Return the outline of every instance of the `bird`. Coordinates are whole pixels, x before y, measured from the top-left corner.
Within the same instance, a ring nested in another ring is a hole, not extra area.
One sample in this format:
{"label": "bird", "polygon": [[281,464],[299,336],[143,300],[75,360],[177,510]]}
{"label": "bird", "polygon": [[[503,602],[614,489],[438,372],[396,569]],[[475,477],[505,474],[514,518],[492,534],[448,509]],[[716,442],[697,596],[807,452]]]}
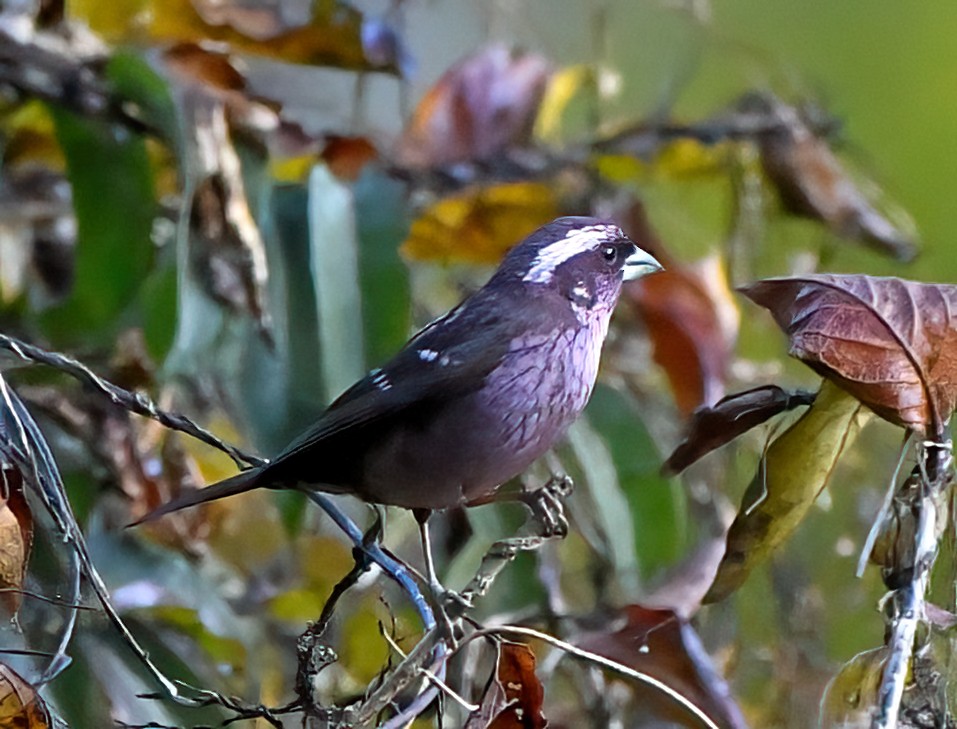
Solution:
{"label": "bird", "polygon": [[271,460],[205,488],[188,491],[157,507],[137,522],[150,521],[171,512],[260,488],[313,489],[327,493],[351,494],[369,503],[398,506],[424,512],[488,502],[502,484],[522,473],[557,442],[586,406],[596,380],[601,350],[624,282],[662,269],[661,265],[612,222],[590,217],[561,217],[540,227],[508,251],[488,282],[457,306],[418,332],[388,362],[373,370],[337,398],[318,419]]}

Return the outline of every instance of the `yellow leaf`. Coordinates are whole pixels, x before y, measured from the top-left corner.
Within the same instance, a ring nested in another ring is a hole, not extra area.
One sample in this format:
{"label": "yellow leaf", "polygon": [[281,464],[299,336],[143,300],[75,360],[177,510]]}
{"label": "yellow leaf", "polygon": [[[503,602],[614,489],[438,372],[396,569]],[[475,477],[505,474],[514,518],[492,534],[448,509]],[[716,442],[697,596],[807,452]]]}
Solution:
{"label": "yellow leaf", "polygon": [[860,653],[844,665],[836,676],[829,682],[821,701],[821,726],[840,727],[871,727],[872,711],[877,702],[879,689],[887,656],[887,649],[882,647]]}
{"label": "yellow leaf", "polygon": [[631,156],[614,154],[605,154],[595,159],[595,164],[599,174],[611,182],[619,184],[648,179],[651,165],[644,161]]}
{"label": "yellow leaf", "polygon": [[106,2],[99,0],[71,0],[66,5],[69,17],[83,21],[98,35],[109,41],[128,39],[135,35],[136,29],[146,21],[151,11],[150,4],[147,0],[113,0]]}
{"label": "yellow leaf", "polygon": [[362,605],[348,615],[342,626],[343,640],[340,656],[341,663],[357,681],[364,684],[373,680],[386,664],[390,649],[380,633],[377,609],[382,605],[371,595],[364,600]]}
{"label": "yellow leaf", "polygon": [[457,195],[444,198],[433,205],[411,225],[409,236],[400,249],[404,255],[415,260],[435,260],[450,262],[497,263],[507,250],[529,233],[558,215],[558,206],[554,194],[548,186],[538,183],[522,182],[504,184],[483,188],[474,188]]}
{"label": "yellow leaf", "polygon": [[15,110],[2,118],[3,133],[6,139],[3,149],[3,164],[14,165],[25,162],[38,163],[53,170],[62,171],[65,166],[62,151],[56,139],[52,118],[47,107],[44,103],[34,100],[17,106]]}
{"label": "yellow leaf", "polygon": [[740,586],[755,566],[766,558],[793,533],[827,484],[843,451],[852,444],[862,425],[875,416],[855,398],[826,379],[813,404],[800,419],[770,445],[763,463],[747,491],[737,516],[728,533],[726,552],[704,602],[715,602],[724,598]]}
{"label": "yellow leaf", "polygon": [[285,158],[273,158],[269,163],[269,173],[277,181],[283,183],[303,183],[316,163],[316,156],[312,154]]}
{"label": "yellow leaf", "polygon": [[560,136],[562,117],[569,104],[578,93],[593,85],[594,69],[590,66],[582,64],[565,68],[552,75],[546,89],[535,124],[535,136],[545,141],[557,142]]}
{"label": "yellow leaf", "polygon": [[647,160],[623,154],[607,154],[599,156],[594,162],[600,174],[615,183],[658,181],[681,181],[727,175],[727,169],[734,142],[725,142],[709,145],[692,138],[680,138],[661,146],[653,157]]}
{"label": "yellow leaf", "polygon": [[325,600],[324,596],[320,595],[318,591],[310,589],[290,589],[272,598],[269,602],[269,613],[276,619],[292,623],[301,623],[316,619],[321,614]]}
{"label": "yellow leaf", "polygon": [[692,138],[683,138],[666,145],[660,150],[655,160],[654,171],[660,177],[677,180],[726,174],[726,162],[733,143],[725,142],[709,145]]}

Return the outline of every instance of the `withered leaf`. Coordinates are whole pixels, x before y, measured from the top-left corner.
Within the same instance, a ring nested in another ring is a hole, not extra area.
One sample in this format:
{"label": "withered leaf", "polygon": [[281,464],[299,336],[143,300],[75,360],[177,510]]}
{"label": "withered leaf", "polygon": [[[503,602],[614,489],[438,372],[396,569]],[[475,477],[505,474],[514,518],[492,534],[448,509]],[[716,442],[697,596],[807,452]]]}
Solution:
{"label": "withered leaf", "polygon": [[902,231],[874,206],[863,189],[852,177],[824,138],[817,135],[806,123],[797,109],[767,95],[749,94],[743,104],[749,107],[756,107],[767,115],[769,123],[765,131],[757,135],[763,170],[776,189],[784,207],[793,214],[822,221],[838,236],[868,244],[876,250],[904,261],[914,258],[917,253],[917,246],[911,235]]}
{"label": "withered leaf", "polygon": [[13,465],[4,466],[0,456],[0,588],[4,588],[4,592],[0,593],[0,602],[13,614],[19,609],[21,598],[19,591],[22,587],[33,542],[33,518],[23,492],[23,478],[18,468]]}
{"label": "withered leaf", "polygon": [[489,681],[480,708],[469,717],[465,729],[542,729],[548,725],[542,711],[544,688],[535,673],[535,655],[527,645],[502,641],[498,646],[499,651],[495,678]]}
{"label": "withered leaf", "polygon": [[[716,671],[692,625],[669,609],[652,609],[637,603],[623,608],[606,630],[592,631],[583,634],[575,643],[582,648],[620,663],[657,679],[690,701],[719,725],[733,729],[743,729],[747,725],[724,680]],[[636,688],[643,716],[690,727],[697,727],[702,724],[665,694],[649,687],[640,686]]]}
{"label": "withered leaf", "polygon": [[446,72],[420,102],[397,146],[396,159],[402,165],[415,168],[435,167],[470,160],[489,160],[510,148],[528,144],[551,69],[549,62],[540,55],[512,50],[502,45],[492,45],[459,62]]}
{"label": "withered leaf", "polygon": [[191,263],[194,271],[212,298],[236,312],[249,314],[256,323],[260,335],[268,345],[273,345],[271,316],[267,306],[266,288],[269,274],[262,235],[249,207],[238,153],[233,145],[224,107],[216,102],[197,102],[192,112],[195,123],[193,145],[205,172],[197,176],[190,205]]}
{"label": "withered leaf", "polygon": [[729,395],[713,405],[699,408],[694,411],[684,439],[675,449],[665,463],[662,470],[667,474],[679,473],[708,453],[728,443],[735,438],[781,413],[802,406],[810,405],[814,400],[815,394],[805,391],[789,391],[774,385],[766,385]]}
{"label": "withered leaf", "polygon": [[789,353],[842,387],[886,420],[920,432],[934,434],[939,432],[957,405],[957,321],[953,318],[957,307],[957,286],[855,275],[822,275],[769,279],[741,288],[744,294],[769,310],[789,338]]}
{"label": "withered leaf", "polygon": [[732,299],[720,260],[713,256],[692,265],[675,265],[658,274],[626,284],[623,294],[644,321],[654,348],[653,358],[665,371],[679,410],[687,416],[699,405],[713,403],[723,395],[727,371],[738,330],[738,311]]}
{"label": "withered leaf", "polygon": [[37,693],[36,689],[8,666],[0,662],[0,727],[15,729],[46,729],[52,725],[49,712],[43,701]]}

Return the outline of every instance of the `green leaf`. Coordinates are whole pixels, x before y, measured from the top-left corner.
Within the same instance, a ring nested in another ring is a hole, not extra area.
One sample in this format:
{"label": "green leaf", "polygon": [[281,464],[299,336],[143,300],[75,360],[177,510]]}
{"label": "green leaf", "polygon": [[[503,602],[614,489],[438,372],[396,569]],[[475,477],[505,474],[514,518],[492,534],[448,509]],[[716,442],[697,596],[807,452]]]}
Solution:
{"label": "green leaf", "polygon": [[169,143],[175,141],[178,136],[177,114],[166,81],[156,73],[140,55],[129,51],[118,50],[110,57],[105,72],[106,78],[110,81],[117,96],[134,105],[143,121],[160,132]]}
{"label": "green leaf", "polygon": [[316,166],[310,175],[308,186],[308,213],[311,250],[311,268],[316,294],[316,306],[318,314],[320,348],[326,399],[331,400],[345,390],[364,374],[364,364],[361,305],[361,293],[359,285],[357,239],[354,207],[351,191],[334,177],[325,166]]}
{"label": "green leaf", "polygon": [[50,335],[59,340],[90,342],[91,338],[108,341],[119,325],[118,316],[135,295],[149,270],[154,253],[150,235],[155,211],[152,176],[144,141],[124,130],[75,116],[56,107],[52,111],[58,140],[64,151],[78,225],[78,236],[75,286],[67,301],[45,313],[42,321]]}
{"label": "green leaf", "polygon": [[567,438],[569,446],[581,473],[581,479],[576,478],[576,489],[573,495],[572,506],[581,505],[580,515],[591,522],[590,530],[597,532],[598,541],[591,540],[594,546],[601,548],[620,585],[628,595],[635,595],[639,585],[639,567],[635,544],[635,535],[628,502],[621,488],[612,456],[608,447],[592,426],[588,418],[583,416],[569,427]]}
{"label": "green leaf", "polygon": [[354,188],[357,231],[359,242],[359,267],[365,347],[368,362],[374,365],[381,364],[402,347],[409,336],[411,325],[410,285],[408,271],[399,254],[399,247],[408,235],[409,225],[407,210],[405,185],[390,178],[374,167],[367,166]]}
{"label": "green leaf", "polygon": [[597,385],[586,413],[592,425],[604,438],[614,463],[620,487],[627,500],[634,529],[635,545],[642,574],[650,575],[678,558],[683,548],[687,529],[684,493],[678,481],[666,479],[660,476],[661,456],[650,435],[640,419],[636,403],[631,397],[608,386]]}
{"label": "green leaf", "polygon": [[747,490],[741,507],[727,537],[727,550],[704,602],[715,602],[723,599],[739,587],[757,564],[765,559],[794,532],[827,484],[840,456],[856,437],[862,425],[873,416],[858,400],[825,379],[812,407],[784,433],[771,444],[762,464]]}

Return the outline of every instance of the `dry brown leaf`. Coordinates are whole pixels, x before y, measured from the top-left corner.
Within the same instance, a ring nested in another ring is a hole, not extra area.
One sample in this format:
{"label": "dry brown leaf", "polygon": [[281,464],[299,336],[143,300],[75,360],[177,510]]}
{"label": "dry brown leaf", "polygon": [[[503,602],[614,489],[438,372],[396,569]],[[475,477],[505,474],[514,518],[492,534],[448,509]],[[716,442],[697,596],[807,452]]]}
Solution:
{"label": "dry brown leaf", "polygon": [[509,148],[528,144],[551,70],[549,62],[539,55],[511,50],[503,45],[492,45],[459,62],[446,72],[419,103],[396,148],[396,161],[407,167],[426,168],[473,160],[488,160],[502,154]]}
{"label": "dry brown leaf", "polygon": [[553,191],[546,185],[529,182],[519,182],[472,189],[439,200],[412,223],[408,237],[401,247],[402,254],[414,260],[436,260],[445,262],[497,263],[515,242],[558,215],[558,205]]}
{"label": "dry brown leaf", "polygon": [[906,261],[916,257],[917,247],[912,235],[902,231],[874,206],[863,189],[850,175],[824,138],[817,136],[804,121],[797,109],[769,96],[751,94],[741,103],[749,110],[757,110],[767,115],[770,129],[757,135],[763,169],[776,189],[785,208],[791,213],[824,222],[835,234],[848,239],[862,241],[878,251]]}
{"label": "dry brown leaf", "polygon": [[626,284],[623,295],[644,321],[654,348],[653,358],[665,371],[679,410],[688,416],[700,405],[714,403],[723,396],[727,372],[737,335],[739,315],[728,287],[726,275],[719,257],[711,256],[693,265],[675,265],[656,275]]}
{"label": "dry brown leaf", "polygon": [[920,283],[893,278],[820,274],[800,277],[769,279],[744,287],[741,292],[770,311],[789,338],[789,353],[839,385],[886,420],[923,433],[937,434],[957,405],[957,323],[952,312],[957,312],[957,286]]}
{"label": "dry brown leaf", "polygon": [[19,470],[12,466],[4,467],[0,466],[0,527],[0,588],[5,589],[0,595],[0,601],[12,615],[20,608],[21,598],[19,591],[22,587],[33,542],[33,519],[24,495],[22,485],[22,476]]}
{"label": "dry brown leaf", "polygon": [[708,453],[728,443],[740,435],[781,413],[794,408],[812,404],[815,394],[804,391],[788,391],[774,385],[767,385],[729,395],[710,407],[702,407],[695,410],[684,439],[675,449],[665,463],[662,470],[667,474],[677,474]]}
{"label": "dry brown leaf", "polygon": [[[743,729],[746,725],[738,707],[730,696],[727,685],[715,671],[696,632],[689,622],[668,609],[652,609],[636,603],[623,608],[606,630],[585,633],[574,642],[580,647],[658,679],[694,704],[720,726]],[[687,727],[700,727],[700,722],[662,692],[642,685],[635,688],[643,715]]]}
{"label": "dry brown leaf", "polygon": [[46,729],[52,725],[50,714],[43,701],[37,693],[35,688],[5,664],[0,663],[0,729]]}
{"label": "dry brown leaf", "polygon": [[499,653],[495,678],[488,683],[480,708],[469,717],[465,729],[542,729],[548,724],[542,712],[544,689],[535,672],[536,661],[534,653],[526,645],[507,642],[498,644]]}
{"label": "dry brown leaf", "polygon": [[272,344],[271,317],[267,307],[268,268],[262,235],[249,207],[239,156],[233,145],[228,120],[223,106],[211,100],[197,100],[188,110],[194,122],[192,146],[195,151],[198,171],[190,204],[190,221],[191,239],[190,262],[194,272],[212,298],[235,312],[248,314],[256,324],[260,335],[267,344]]}

